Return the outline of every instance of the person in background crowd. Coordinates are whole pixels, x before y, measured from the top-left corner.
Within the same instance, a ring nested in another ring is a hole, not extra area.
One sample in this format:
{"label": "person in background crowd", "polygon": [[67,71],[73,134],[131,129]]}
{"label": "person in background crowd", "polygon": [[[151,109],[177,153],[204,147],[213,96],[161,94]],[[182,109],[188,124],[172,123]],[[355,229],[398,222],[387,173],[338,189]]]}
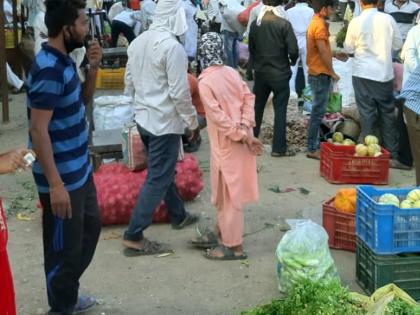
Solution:
{"label": "person in background crowd", "polygon": [[238,42],[241,38],[245,30],[243,26],[239,22],[237,19],[238,16],[245,8],[239,4],[237,0],[219,0],[220,5],[221,19],[222,20],[221,27],[221,31],[223,35],[224,45],[224,52],[225,64],[231,67],[237,69],[239,62],[239,55]]}
{"label": "person in background crowd", "polygon": [[408,33],[406,40],[404,43],[401,53],[401,58],[404,62],[403,85],[406,81],[411,74],[417,67],[420,63],[420,26],[419,22],[420,20],[420,13],[419,13],[416,20],[417,25],[412,28]]}
{"label": "person in background crowd", "polygon": [[343,21],[344,19],[345,12],[348,4],[348,0],[338,0],[338,16],[340,21]]}
{"label": "person in background crowd", "polygon": [[189,61],[191,61],[195,59],[197,51],[198,29],[198,25],[195,20],[195,16],[198,10],[194,3],[194,0],[184,0],[182,1],[186,16],[188,27],[187,32],[181,37],[181,41],[183,42]]}
{"label": "person in background crowd", "polygon": [[135,99],[135,119],[148,156],[147,177],[137,201],[127,229],[124,234],[123,244],[125,248],[124,252],[126,256],[152,255],[168,251],[162,244],[148,240],[144,235],[144,231],[152,222],[152,214],[163,198],[167,207],[173,228],[178,230],[195,223],[199,220],[199,216],[187,212],[176,188],[174,181],[176,164],[185,127],[191,130],[190,140],[194,140],[197,136],[198,121],[196,112],[192,104],[188,84],[187,75],[188,63],[185,51],[178,38],[188,30],[182,0],[159,0],[153,19],[153,23],[148,30],[135,39],[128,49],[128,59],[125,76],[126,91]]}
{"label": "person in background crowd", "polygon": [[39,12],[45,12],[45,7],[44,0],[22,0],[22,5],[27,8],[28,12],[27,22],[27,26],[32,27],[34,27],[34,22],[36,17]]}
{"label": "person in background crowd", "polygon": [[222,19],[219,6],[219,0],[209,0],[207,6],[207,15],[210,25],[210,31],[220,33],[221,31],[221,27]]}
{"label": "person in background crowd", "polygon": [[392,61],[392,52],[402,48],[402,38],[398,27],[394,19],[390,15],[377,11],[377,0],[361,0],[362,14],[350,21],[344,45],[345,50],[350,54],[354,54],[353,63],[353,84],[356,102],[360,114],[361,132],[361,140],[367,135],[374,134],[376,124],[379,123],[380,133],[384,146],[391,154],[390,166],[394,168],[408,169],[398,161],[398,143],[393,90],[393,83],[394,73]]}
{"label": "person in background crowd", "polygon": [[333,55],[329,40],[329,26],[327,21],[334,13],[333,0],[317,0],[312,2],[313,8],[315,13],[308,28],[307,35],[307,63],[309,76],[308,79],[312,92],[312,109],[309,122],[307,138],[308,147],[307,158],[320,159],[320,146],[319,141],[320,127],[322,119],[325,114],[333,81],[337,81],[341,78],[333,71],[332,60]]}
{"label": "person in background crowd", "polygon": [[112,20],[111,27],[111,36],[112,40],[111,47],[116,47],[120,33],[122,33],[126,38],[129,44],[137,37],[134,30],[137,22],[135,12],[129,9],[126,9],[116,15]]}
{"label": "person in background crowd", "polygon": [[249,49],[255,73],[254,95],[256,95],[255,104],[255,117],[256,125],[254,129],[254,136],[259,137],[264,110],[271,91],[274,93],[273,101],[274,113],[274,131],[271,155],[275,157],[291,156],[295,153],[287,149],[286,134],[286,125],[287,107],[290,93],[289,82],[291,75],[291,70],[290,66],[295,64],[299,54],[296,37],[295,36],[290,22],[283,18],[283,11],[278,8],[280,4],[280,0],[264,0],[262,8],[258,16],[257,20],[252,23],[249,35]]}
{"label": "person in background crowd", "polygon": [[404,85],[399,97],[404,104],[404,116],[405,116],[408,134],[416,171],[416,185],[420,186],[420,114],[420,64],[412,73],[408,78]]}
{"label": "person in background crowd", "polygon": [[[191,98],[192,98],[192,103],[196,109],[198,122],[199,130],[206,128],[206,117],[204,107],[200,97],[198,86],[198,81],[196,77],[192,74],[188,72],[188,80]],[[190,153],[198,151],[201,143],[201,137],[198,133],[197,138],[190,140],[190,136],[188,131],[187,134],[182,137],[185,152]]]}
{"label": "person in background crowd", "polygon": [[[1,314],[10,315],[16,315],[15,296],[13,284],[12,273],[10,267],[7,251],[8,232],[7,230],[6,217],[1,198],[0,199],[0,276],[0,306]],[[24,159],[24,156],[28,153],[35,155],[31,150],[23,149],[17,149],[4,153],[0,154],[0,174],[12,173],[20,169],[24,170],[27,169],[27,163]]]}
{"label": "person in background crowd", "polygon": [[413,26],[417,15],[420,9],[419,5],[411,0],[386,0],[384,8],[384,12],[390,14],[394,19],[397,23],[403,42],[405,40],[409,31]]}
{"label": "person in background crowd", "polygon": [[96,305],[96,298],[79,294],[79,282],[82,275],[89,265],[94,255],[100,232],[101,224],[88,149],[88,135],[86,123],[85,104],[89,104],[93,96],[97,72],[102,58],[101,48],[97,41],[90,41],[87,53],[88,67],[85,83],[81,86],[74,64],[68,53],[82,46],[89,31],[84,0],[46,0],[45,23],[48,30],[48,42],[43,44],[41,50],[36,56],[28,79],[27,100],[29,125],[29,143],[39,158],[33,165],[33,173],[43,211],[42,223],[43,227],[44,265],[50,314],[67,315],[88,310]]}
{"label": "person in background crowd", "polygon": [[292,76],[290,82],[290,87],[291,93],[296,93],[296,80],[298,69],[299,62],[301,62],[303,68],[305,80],[305,86],[309,85],[308,84],[308,73],[306,61],[307,51],[307,45],[306,41],[307,31],[310,23],[312,19],[314,13],[313,9],[308,7],[307,0],[298,0],[295,6],[287,11],[288,19],[292,26],[294,32],[297,39],[299,50],[299,57],[296,63],[292,68]]}
{"label": "person in background crowd", "polygon": [[153,21],[153,16],[155,11],[156,5],[155,1],[151,0],[143,0],[141,3],[141,8],[139,14],[139,20],[141,25],[141,29],[140,33],[142,33],[148,30]]}
{"label": "person in background crowd", "polygon": [[231,260],[246,259],[247,256],[243,249],[243,215],[242,208],[245,203],[256,201],[258,197],[258,185],[255,155],[260,155],[263,151],[263,144],[252,135],[252,128],[255,124],[253,107],[254,97],[238,72],[231,68],[223,65],[223,41],[219,34],[212,32],[203,35],[200,42],[199,54],[203,65],[203,71],[199,78],[199,87],[200,95],[204,105],[208,124],[208,132],[211,150],[211,189],[212,193],[211,202],[217,209],[217,222],[214,231],[207,231],[190,242],[196,246],[202,248],[210,248],[203,254],[206,258],[214,260]]}
{"label": "person in background crowd", "polygon": [[[12,86],[13,87],[12,92],[13,94],[17,94],[23,92],[24,84],[24,83],[13,71],[8,63],[6,61],[6,71],[8,84]],[[5,24],[9,24],[13,22],[13,12],[12,7],[8,1],[7,0],[3,0],[3,7],[5,18]]]}

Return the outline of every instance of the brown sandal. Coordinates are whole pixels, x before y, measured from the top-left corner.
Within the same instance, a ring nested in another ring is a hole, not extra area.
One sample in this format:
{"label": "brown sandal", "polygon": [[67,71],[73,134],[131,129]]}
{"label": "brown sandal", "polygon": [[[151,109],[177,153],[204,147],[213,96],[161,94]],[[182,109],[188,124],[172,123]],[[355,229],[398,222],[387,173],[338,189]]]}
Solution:
{"label": "brown sandal", "polygon": [[[203,256],[208,259],[213,260],[225,261],[236,260],[243,260],[248,258],[247,254],[244,252],[240,255],[235,255],[235,253],[232,249],[227,247],[223,245],[219,245],[215,247],[204,252]],[[210,254],[210,252],[216,250],[220,250],[223,255],[223,256],[218,257]]]}

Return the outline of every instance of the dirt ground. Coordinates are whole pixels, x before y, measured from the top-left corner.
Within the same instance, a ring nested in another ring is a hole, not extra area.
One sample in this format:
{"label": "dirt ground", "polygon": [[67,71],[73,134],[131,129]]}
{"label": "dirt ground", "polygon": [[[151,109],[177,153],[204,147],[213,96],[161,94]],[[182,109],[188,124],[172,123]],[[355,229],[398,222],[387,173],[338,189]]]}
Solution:
{"label": "dirt ground", "polygon": [[[279,295],[277,289],[275,248],[283,233],[280,229],[284,218],[310,218],[321,224],[321,203],[331,197],[339,186],[329,184],[319,176],[319,163],[300,154],[292,158],[273,158],[267,153],[258,159],[259,172],[260,201],[245,208],[245,247],[250,259],[245,262],[215,262],[204,259],[199,251],[188,247],[187,240],[194,235],[194,228],[174,232],[168,225],[154,225],[147,230],[147,237],[171,244],[175,250],[175,254],[162,258],[151,257],[129,258],[122,256],[121,235],[125,226],[103,228],[94,261],[81,280],[81,292],[96,295],[99,305],[90,315],[102,314],[113,315],[126,314],[130,315],[197,314],[201,315],[212,314],[232,315],[257,304],[267,302]],[[8,248],[15,281],[18,315],[42,314],[48,310],[43,269],[40,214],[36,206],[37,200],[31,174],[28,172],[2,176],[0,180],[0,194],[8,204],[10,237]],[[12,96],[11,107],[11,123],[0,125],[1,152],[19,146],[24,146],[27,141],[27,129],[25,95]],[[361,291],[355,282],[355,254],[343,251],[331,251],[344,284],[354,290]],[[216,213],[210,203],[209,174],[205,168],[204,177],[206,184],[204,190],[196,200],[187,204],[188,209],[194,212],[200,212],[209,223]],[[407,186],[414,184],[414,172],[390,171],[390,186]],[[200,162],[208,165],[209,147],[205,132],[202,147],[196,155]],[[273,193],[269,188],[277,186],[281,189],[295,188],[291,193]],[[270,109],[265,119],[270,119]]]}

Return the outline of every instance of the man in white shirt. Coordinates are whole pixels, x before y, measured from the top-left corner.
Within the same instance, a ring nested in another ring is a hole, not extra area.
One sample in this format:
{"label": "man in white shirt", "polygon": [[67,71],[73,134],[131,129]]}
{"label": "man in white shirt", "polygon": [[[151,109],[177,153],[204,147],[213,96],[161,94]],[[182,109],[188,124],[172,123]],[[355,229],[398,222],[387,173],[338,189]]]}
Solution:
{"label": "man in white shirt", "polygon": [[395,110],[393,94],[393,80],[394,76],[392,62],[392,52],[400,49],[402,45],[401,35],[395,20],[390,16],[377,10],[377,0],[361,0],[362,13],[350,21],[344,46],[347,53],[354,54],[353,67],[353,84],[357,106],[360,114],[361,130],[361,137],[373,134],[378,121],[384,146],[390,153],[392,157],[391,167],[398,167],[398,147]]}
{"label": "man in white shirt", "polygon": [[238,42],[245,32],[245,28],[241,25],[237,19],[238,15],[246,9],[236,1],[238,0],[220,0],[220,10],[222,18],[221,31],[223,35],[224,47],[224,56],[226,65],[236,69],[238,67],[239,59],[239,55]]}
{"label": "man in white shirt", "polygon": [[310,23],[314,13],[313,9],[309,7],[306,0],[298,0],[296,5],[292,8],[286,11],[289,21],[292,26],[297,39],[299,51],[299,57],[296,63],[292,68],[292,76],[290,82],[290,88],[291,92],[296,92],[295,85],[299,62],[301,62],[303,67],[305,80],[305,86],[309,85],[308,84],[308,71],[306,61],[307,48],[306,41],[306,34]]}
{"label": "man in white shirt", "polygon": [[128,256],[151,255],[168,251],[160,243],[150,241],[144,237],[143,232],[152,222],[153,212],[163,199],[167,207],[172,224],[173,229],[181,229],[198,221],[199,217],[186,211],[183,203],[179,196],[174,182],[175,168],[181,144],[180,140],[185,128],[192,130],[193,136],[197,134],[198,123],[196,111],[192,104],[187,77],[188,60],[185,51],[178,38],[187,31],[185,12],[181,0],[159,0],[155,12],[153,22],[148,31],[141,34],[132,42],[127,51],[128,57],[125,80],[127,92],[134,97],[135,107],[135,119],[148,156],[148,174],[132,214],[129,225],[124,235],[123,244],[126,248],[124,254]]}
{"label": "man in white shirt", "polygon": [[410,0],[387,0],[384,8],[384,12],[390,14],[394,18],[398,25],[403,41],[405,40],[410,29],[413,27],[415,19],[420,8],[418,4]]}
{"label": "man in white shirt", "polygon": [[122,33],[126,38],[129,44],[133,41],[136,37],[134,30],[134,28],[137,22],[135,18],[133,10],[126,9],[115,16],[112,21],[111,26],[111,34],[112,42],[111,47],[116,47],[120,33]]}
{"label": "man in white shirt", "polygon": [[219,5],[219,0],[209,0],[207,6],[207,16],[210,23],[210,31],[220,33],[221,25],[222,20]]}
{"label": "man in white shirt", "polygon": [[[420,63],[420,24],[415,25],[408,33],[407,37],[401,52],[401,58],[404,63],[403,84],[406,82],[411,73],[415,72],[414,71]],[[417,19],[417,23],[419,23],[420,16],[420,12]]]}
{"label": "man in white shirt", "polygon": [[186,51],[188,58],[190,61],[194,60],[197,51],[198,31],[198,25],[194,19],[196,14],[198,10],[196,6],[194,5],[193,0],[184,0],[182,1],[186,16],[188,28],[187,32],[181,37],[184,43],[184,47]]}

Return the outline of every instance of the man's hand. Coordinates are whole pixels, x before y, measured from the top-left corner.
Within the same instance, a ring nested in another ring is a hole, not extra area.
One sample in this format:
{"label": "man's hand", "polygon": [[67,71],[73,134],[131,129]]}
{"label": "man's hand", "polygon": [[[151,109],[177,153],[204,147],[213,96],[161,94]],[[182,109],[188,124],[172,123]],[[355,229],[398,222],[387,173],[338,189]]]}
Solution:
{"label": "man's hand", "polygon": [[88,60],[90,67],[96,69],[98,68],[102,60],[102,49],[99,43],[96,39],[89,41],[89,46],[86,53],[86,56]]}
{"label": "man's hand", "polygon": [[347,53],[343,52],[335,52],[334,57],[339,60],[345,62],[347,61],[349,57]]}
{"label": "man's hand", "polygon": [[27,163],[23,158],[28,153],[32,153],[35,157],[35,153],[31,150],[23,148],[19,149],[16,149],[6,153],[4,155],[0,156],[0,173],[11,173],[16,171],[20,169],[26,170],[28,168]]}
{"label": "man's hand", "polygon": [[50,188],[50,197],[51,207],[53,214],[57,217],[61,219],[72,219],[72,211],[71,206],[70,197],[68,193],[63,184],[58,186]]}
{"label": "man's hand", "polygon": [[261,141],[253,136],[246,136],[244,140],[244,142],[247,146],[251,153],[255,155],[262,155],[264,151],[264,147]]}
{"label": "man's hand", "polygon": [[334,72],[332,76],[332,79],[336,82],[338,82],[340,79],[340,77]]}

